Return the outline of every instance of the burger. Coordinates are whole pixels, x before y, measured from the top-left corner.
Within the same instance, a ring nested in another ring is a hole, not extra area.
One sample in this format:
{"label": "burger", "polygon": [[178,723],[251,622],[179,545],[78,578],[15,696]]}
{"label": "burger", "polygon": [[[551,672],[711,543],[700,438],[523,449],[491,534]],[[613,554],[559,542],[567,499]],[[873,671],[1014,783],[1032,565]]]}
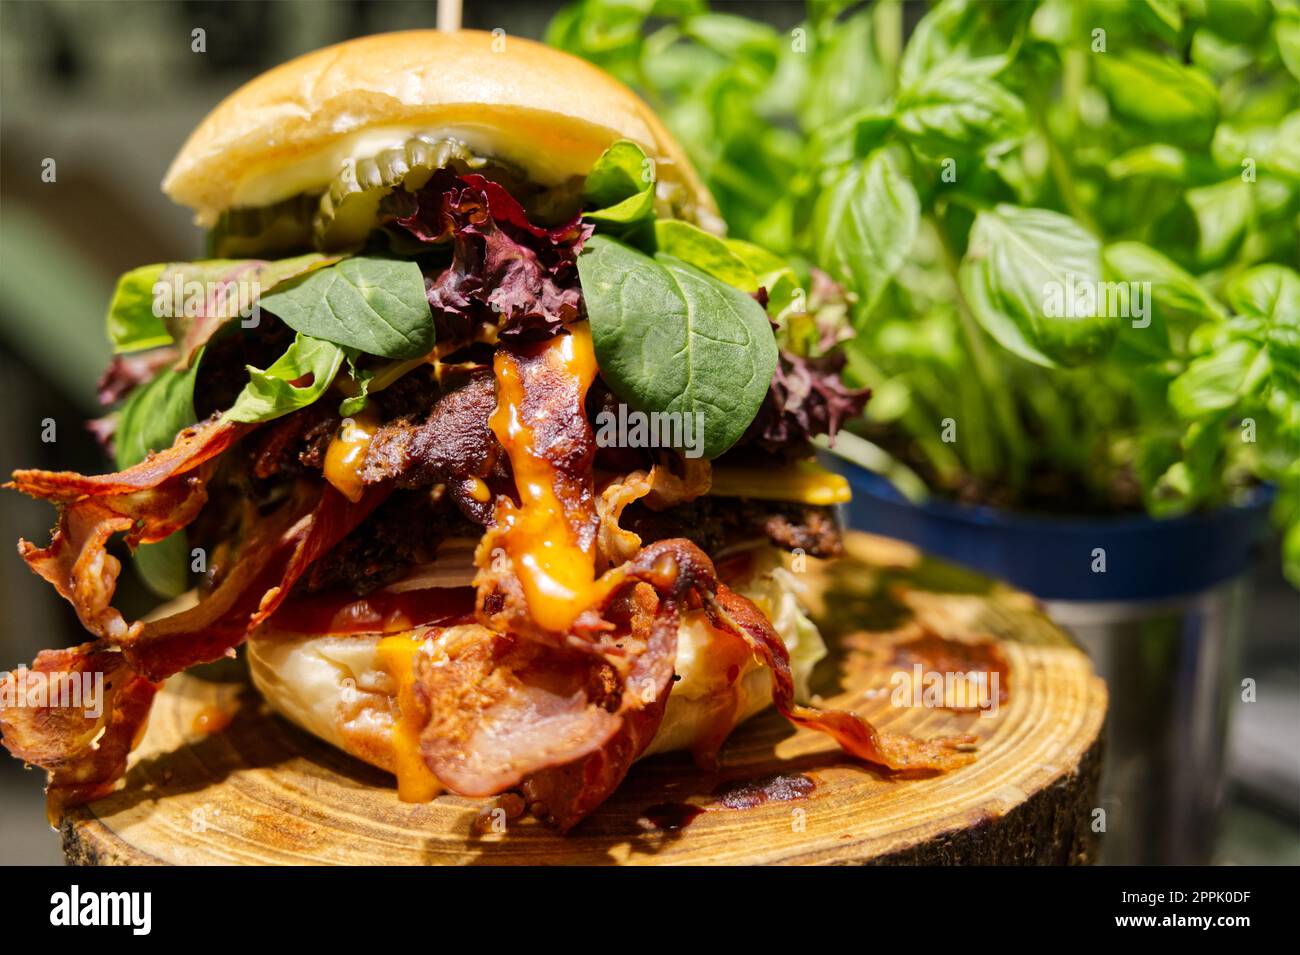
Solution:
{"label": "burger", "polygon": [[[19,542],[21,557],[73,605],[91,640],[51,651],[5,675],[0,727],[11,754],[46,770],[52,810],[104,796],[123,775],[159,687],[171,674],[245,650],[252,681],[272,708],[306,731],[392,774],[401,800],[518,793],[537,816],[566,831],[602,804],[641,756],[684,749],[706,770],[735,726],[771,704],[793,723],[831,735],[851,757],[891,769],[945,770],[971,759],[961,738],[924,741],[879,733],[859,716],[807,703],[809,672],[826,651],[783,554],[833,558],[841,548],[834,507],[848,498],[846,482],[811,462],[811,441],[860,411],[867,395],[841,382],[844,294],[820,274],[805,296],[799,274],[772,252],[726,236],[714,202],[680,147],[642,100],[596,67],[533,42],[476,32],[413,31],[362,38],[301,57],[255,79],[223,101],[188,138],[162,184],[208,230],[209,258],[144,266],[120,278],[106,321],[116,354],[100,385],[109,413],[91,425],[115,460],[114,474],[16,471],[9,486],[59,508],[49,545]],[[128,620],[114,605],[120,538],[150,589],[171,600],[144,620]],[[103,687],[94,707],[50,690],[68,684]]]}

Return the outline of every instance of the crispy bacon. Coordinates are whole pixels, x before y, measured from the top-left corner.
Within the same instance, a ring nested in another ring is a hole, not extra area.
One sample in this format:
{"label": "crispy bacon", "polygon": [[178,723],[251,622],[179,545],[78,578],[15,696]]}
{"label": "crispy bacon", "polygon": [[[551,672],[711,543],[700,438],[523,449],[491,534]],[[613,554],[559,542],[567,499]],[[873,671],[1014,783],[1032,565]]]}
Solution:
{"label": "crispy bacon", "polygon": [[744,639],[771,674],[774,703],[781,714],[797,725],[828,734],[848,753],[866,761],[894,770],[929,770],[946,771],[971,762],[974,756],[957,748],[975,742],[974,736],[943,737],[924,741],[903,735],[881,733],[859,715],[846,711],[823,709],[796,703],[788,651],[780,637],[760,610],[750,601],[718,582],[712,599],[706,599],[706,607],[714,625]]}
{"label": "crispy bacon", "polygon": [[62,807],[92,800],[106,793],[125,770],[127,758],[146,721],[157,686],[133,673],[122,654],[100,643],[88,643],[70,649],[41,651],[31,668],[21,668],[6,675],[0,683],[0,724],[4,745],[14,757],[49,770],[48,793],[52,815]]}
{"label": "crispy bacon", "polygon": [[[31,669],[22,668],[6,677],[0,711],[5,746],[16,756],[48,770],[51,810],[100,797],[124,771],[128,754],[143,728],[157,683],[182,669],[226,655],[275,610],[309,566],[358,525],[390,491],[388,485],[370,488],[356,505],[327,484],[301,481],[286,502],[260,522],[243,542],[232,570],[210,596],[189,610],[154,622],[128,624],[110,605],[121,564],[104,549],[112,533],[124,533],[129,544],[157,541],[187,524],[206,500],[205,482],[217,456],[247,427],[212,421],[180,433],[174,446],[121,473],[99,477],[32,471],[15,473],[14,487],[56,502],[61,514],[50,546],[41,550],[24,541],[19,548],[25,559],[73,603],[85,626],[102,639],[72,649],[42,652]],[[105,692],[96,715],[58,699],[36,698],[32,693],[55,676],[64,681],[84,675],[103,677]]]}
{"label": "crispy bacon", "polygon": [[603,802],[619,787],[634,761],[644,751],[660,727],[673,681],[680,610],[673,600],[659,600],[650,586],[638,585],[632,593],[633,609],[631,623],[633,637],[646,648],[634,657],[627,676],[619,713],[621,720],[617,731],[584,757],[533,772],[523,782],[522,789],[536,813],[565,833]]}
{"label": "crispy bacon", "polygon": [[[672,679],[676,645],[676,613],[639,609],[630,631],[598,652],[554,646],[481,628],[468,628],[458,644],[447,648],[447,658],[420,657],[417,690],[429,720],[421,737],[421,749],[427,764],[447,787],[466,795],[491,795],[518,785],[527,778],[539,789],[534,796],[553,808],[556,821],[566,828],[604,799],[617,784],[658,727]],[[571,790],[564,773],[575,773],[584,779],[596,774],[604,781],[598,795],[585,785],[569,799],[549,798],[541,792]],[[600,767],[590,775],[583,767]]]}
{"label": "crispy bacon", "polygon": [[73,472],[53,472],[37,470],[20,470],[14,472],[10,486],[29,496],[61,504],[71,503],[83,497],[124,494],[156,488],[168,479],[189,472],[221,454],[252,426],[215,417],[181,431],[170,448],[150,455],[134,466],[123,471],[105,475],[84,476]]}
{"label": "crispy bacon", "polygon": [[207,598],[185,612],[143,624],[138,632],[123,642],[125,654],[133,669],[157,682],[186,668],[231,654],[247,635],[276,610],[308,567],[356,527],[390,492],[388,485],[369,489],[355,505],[331,486],[301,481],[288,501],[260,522],[242,548],[231,572]]}
{"label": "crispy bacon", "polygon": [[181,432],[173,446],[119,473],[89,477],[70,472],[16,471],[11,486],[33,497],[49,500],[59,505],[59,517],[49,545],[42,549],[25,540],[19,542],[19,553],[30,567],[73,604],[84,627],[96,636],[120,643],[140,633],[140,623],[128,624],[111,604],[121,563],[106,550],[109,539],[116,533],[124,533],[129,546],[159,541],[190,522],[207,501],[206,484],[214,460],[248,427],[214,419]]}

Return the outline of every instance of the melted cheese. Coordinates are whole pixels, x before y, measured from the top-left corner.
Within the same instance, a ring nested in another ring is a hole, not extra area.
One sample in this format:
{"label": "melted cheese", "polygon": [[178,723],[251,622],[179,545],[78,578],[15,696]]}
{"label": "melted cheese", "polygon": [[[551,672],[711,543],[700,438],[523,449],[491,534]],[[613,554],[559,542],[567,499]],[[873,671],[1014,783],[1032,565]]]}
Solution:
{"label": "melted cheese", "polygon": [[378,662],[396,684],[397,713],[394,720],[392,741],[395,758],[395,772],[399,799],[404,802],[428,802],[440,793],[442,788],[436,777],[425,763],[420,753],[419,738],[423,723],[415,697],[415,658],[424,641],[414,631],[383,638],[378,645]]}
{"label": "melted cheese", "polygon": [[323,471],[324,478],[353,503],[359,501],[364,490],[361,472],[370,444],[378,427],[378,420],[370,413],[364,413],[346,421],[327,447]]}
{"label": "melted cheese", "polygon": [[714,467],[709,494],[714,496],[751,498],[801,503],[811,505],[830,505],[848,502],[852,498],[848,481],[842,476],[826,470],[812,461],[800,461],[788,466],[774,469],[741,467]]}
{"label": "melted cheese", "polygon": [[[510,558],[534,622],[555,633],[566,633],[580,613],[601,600],[623,580],[615,573],[596,580],[594,547],[576,541],[567,510],[555,491],[556,471],[536,444],[533,429],[522,420],[525,388],[517,367],[508,355],[499,351],[495,360],[498,403],[488,423],[510,459],[521,504],[517,506],[507,497],[498,498],[495,516],[498,543]],[[589,328],[585,323],[572,326],[569,334],[557,336],[542,346],[550,351],[549,360],[577,381],[581,402],[597,371]]]}

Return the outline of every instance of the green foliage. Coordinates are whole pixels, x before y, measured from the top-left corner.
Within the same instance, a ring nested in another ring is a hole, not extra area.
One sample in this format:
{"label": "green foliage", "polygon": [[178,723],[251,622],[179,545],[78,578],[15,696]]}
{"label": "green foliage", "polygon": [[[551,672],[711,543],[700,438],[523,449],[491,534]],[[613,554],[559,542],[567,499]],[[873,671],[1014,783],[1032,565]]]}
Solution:
{"label": "green foliage", "polygon": [[[1097,511],[1141,507],[1160,515],[1229,504],[1260,480],[1276,482],[1289,573],[1300,582],[1300,275],[1300,6],[1287,0],[1048,0],[1009,3],[944,0],[932,6],[905,41],[901,2],[810,2],[804,20],[780,29],[708,11],[702,3],[655,0],[580,0],[558,15],[547,39],[614,72],[643,93],[686,146],[718,201],[733,238],[778,251],[800,266],[786,277],[786,302],[800,299],[809,264],[831,273],[853,296],[849,376],[875,391],[860,427],[917,466],[940,494],[976,489],[998,503],[1043,505],[1044,488],[1057,487],[1056,509]],[[1060,311],[1053,289],[1088,288]],[[957,421],[957,441],[942,440],[947,418]]]}
{"label": "green foliage", "polygon": [[703,415],[703,454],[712,459],[728,449],[747,429],[767,394],[777,361],[777,346],[765,312],[751,295],[683,260],[661,250],[652,257],[609,237],[593,237],[578,262],[594,346],[603,378],[618,395],[642,411]]}

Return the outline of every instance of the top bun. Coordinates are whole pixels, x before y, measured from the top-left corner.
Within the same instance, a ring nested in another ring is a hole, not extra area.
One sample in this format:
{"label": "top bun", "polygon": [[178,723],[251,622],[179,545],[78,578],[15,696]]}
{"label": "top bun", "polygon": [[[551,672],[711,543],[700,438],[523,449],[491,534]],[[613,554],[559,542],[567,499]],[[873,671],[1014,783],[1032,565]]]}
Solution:
{"label": "top bun", "polygon": [[540,185],[555,185],[573,176],[585,176],[602,151],[619,138],[633,140],[655,161],[659,180],[685,189],[688,206],[710,215],[717,209],[682,150],[648,106],[624,85],[586,61],[527,39],[475,31],[444,32],[423,30],[375,35],[345,42],[299,57],[253,79],[221,102],[189,137],[164,177],[163,190],[174,200],[195,209],[200,223],[211,224],[222,211],[235,206],[257,207],[327,186],[349,159],[364,159],[424,132],[461,138],[476,154],[514,164]]}

